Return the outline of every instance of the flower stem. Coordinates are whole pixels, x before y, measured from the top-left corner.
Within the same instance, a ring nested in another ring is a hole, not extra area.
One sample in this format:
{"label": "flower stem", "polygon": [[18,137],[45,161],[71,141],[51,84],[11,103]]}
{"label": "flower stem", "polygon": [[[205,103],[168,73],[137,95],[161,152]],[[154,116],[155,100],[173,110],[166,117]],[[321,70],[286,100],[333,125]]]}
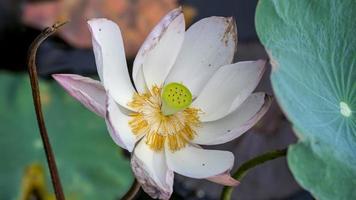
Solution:
{"label": "flower stem", "polygon": [[[241,165],[233,175],[233,177],[240,182],[250,169],[251,169],[268,161],[273,160],[280,157],[286,156],[287,152],[287,149],[284,149],[280,150],[274,150],[258,156],[252,159],[247,161]],[[223,189],[220,199],[223,200],[230,200],[234,188],[232,187],[225,186]]]}
{"label": "flower stem", "polygon": [[65,199],[58,172],[55,159],[49,139],[46,128],[42,111],[38,79],[36,63],[36,58],[37,50],[43,41],[51,35],[56,32],[57,29],[65,24],[67,22],[61,22],[55,24],[51,27],[46,28],[32,43],[29,50],[28,61],[28,68],[31,85],[33,100],[39,129],[47,160],[52,182],[54,188],[55,194],[57,200],[65,200]]}
{"label": "flower stem", "polygon": [[129,190],[121,199],[122,200],[133,200],[136,196],[139,191],[140,187],[140,185],[136,179],[135,179]]}

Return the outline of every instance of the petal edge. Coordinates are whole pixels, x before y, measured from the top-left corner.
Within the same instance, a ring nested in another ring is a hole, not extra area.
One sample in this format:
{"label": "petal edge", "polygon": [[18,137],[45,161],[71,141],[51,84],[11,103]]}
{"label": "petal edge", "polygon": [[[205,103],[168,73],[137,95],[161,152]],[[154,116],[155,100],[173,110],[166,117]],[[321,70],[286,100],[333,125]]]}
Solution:
{"label": "petal edge", "polygon": [[169,199],[173,191],[173,184],[174,174],[171,170],[167,168],[166,163],[164,152],[158,153],[153,151],[146,145],[144,140],[141,140],[137,146],[136,146],[131,158],[131,166],[135,176],[145,192],[153,198],[165,199]]}
{"label": "petal edge", "polygon": [[202,148],[191,145],[187,145],[187,146],[177,151],[173,152],[169,150],[166,151],[167,164],[170,169],[180,174],[188,177],[200,179],[207,178],[221,174],[227,171],[230,171],[234,163],[234,155],[230,152],[226,151],[202,149]]}
{"label": "petal edge", "polygon": [[109,94],[114,98],[117,103],[126,108],[130,109],[127,104],[131,99],[135,91],[131,82],[127,66],[122,38],[120,29],[116,23],[107,19],[103,18],[98,18],[96,19],[92,19],[88,21],[89,28],[92,35],[94,53],[99,75],[104,87]]}
{"label": "petal edge", "polygon": [[256,61],[245,61],[223,66],[212,76],[192,105],[194,107],[200,108],[205,113],[200,118],[202,122],[214,121],[222,118],[232,112],[244,102],[257,86],[265,70],[265,60],[258,60]]}
{"label": "petal edge", "polygon": [[145,40],[139,50],[134,61],[133,66],[132,76],[137,90],[140,94],[146,92],[147,87],[146,85],[145,78],[143,72],[143,66],[146,55],[147,57],[147,52],[155,47],[159,41],[159,38],[161,38],[170,23],[183,12],[181,8],[178,8],[171,11],[162,18],[158,24],[154,27]]}
{"label": "petal edge", "polygon": [[70,95],[80,102],[87,108],[101,117],[105,117],[105,99],[106,93],[104,88],[100,82],[90,78],[74,74],[53,74],[52,76]]}
{"label": "petal edge", "polygon": [[204,145],[213,145],[225,143],[235,139],[240,136],[254,126],[264,115],[268,110],[272,102],[273,98],[269,95],[262,92],[252,94],[234,111],[225,117],[215,121],[209,122],[204,122],[201,127],[198,131],[198,135],[194,138],[193,143]]}
{"label": "petal edge", "polygon": [[206,179],[212,182],[226,186],[229,186],[234,187],[239,185],[240,183],[240,182],[232,177],[231,176],[229,172],[228,171],[219,175],[213,176]]}
{"label": "petal edge", "polygon": [[129,123],[129,116],[125,115],[120,109],[119,105],[108,95],[107,98],[106,108],[107,110],[105,119],[109,133],[112,138],[116,144],[132,153],[132,151],[136,142],[139,138],[136,138],[131,131],[131,130],[128,123]]}

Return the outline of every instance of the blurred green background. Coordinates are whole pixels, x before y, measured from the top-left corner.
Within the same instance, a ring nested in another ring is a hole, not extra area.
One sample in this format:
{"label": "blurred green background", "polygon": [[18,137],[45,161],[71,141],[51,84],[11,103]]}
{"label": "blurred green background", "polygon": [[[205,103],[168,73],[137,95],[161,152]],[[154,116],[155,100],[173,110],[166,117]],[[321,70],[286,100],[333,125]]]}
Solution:
{"label": "blurred green background", "polygon": [[[128,159],[125,158],[121,149],[113,143],[107,132],[105,122],[93,113],[89,112],[65,92],[56,82],[41,81],[41,94],[46,124],[55,154],[58,167],[63,186],[69,200],[74,199],[116,199],[126,192],[133,179]],[[1,160],[0,171],[0,199],[17,199],[26,188],[39,189],[36,184],[40,176],[36,173],[27,173],[26,168],[30,169],[33,164],[40,164],[45,174],[48,193],[53,193],[48,174],[46,162],[41,140],[39,135],[32,102],[32,96],[28,77],[24,74],[1,73],[0,78],[0,90],[2,94],[0,98],[0,117],[1,125],[0,134],[1,138],[0,143],[1,148],[0,155]]]}

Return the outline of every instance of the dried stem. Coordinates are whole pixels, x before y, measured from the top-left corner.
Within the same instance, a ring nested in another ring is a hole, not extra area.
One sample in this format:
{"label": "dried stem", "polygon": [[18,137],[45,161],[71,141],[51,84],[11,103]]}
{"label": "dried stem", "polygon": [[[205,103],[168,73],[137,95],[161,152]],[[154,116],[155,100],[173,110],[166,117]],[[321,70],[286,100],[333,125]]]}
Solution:
{"label": "dried stem", "polygon": [[140,187],[140,185],[137,181],[136,179],[135,179],[129,190],[121,199],[122,200],[133,200],[139,191]]}
{"label": "dried stem", "polygon": [[[237,180],[241,181],[244,176],[246,175],[249,170],[268,161],[273,160],[280,157],[286,156],[287,152],[287,149],[283,149],[281,150],[275,150],[258,156],[242,164],[233,175],[233,177]],[[222,194],[220,199],[223,200],[230,200],[234,188],[225,186],[223,189]]]}
{"label": "dried stem", "polygon": [[51,177],[52,183],[54,188],[55,194],[57,200],[65,200],[65,199],[58,172],[54,155],[51,146],[47,132],[42,111],[38,79],[36,64],[36,58],[37,50],[43,41],[51,35],[55,33],[57,29],[65,24],[67,22],[61,22],[55,24],[51,27],[46,28],[33,42],[30,47],[29,51],[28,62],[28,66],[29,74],[31,85],[32,92],[36,115],[39,129],[44,148]]}

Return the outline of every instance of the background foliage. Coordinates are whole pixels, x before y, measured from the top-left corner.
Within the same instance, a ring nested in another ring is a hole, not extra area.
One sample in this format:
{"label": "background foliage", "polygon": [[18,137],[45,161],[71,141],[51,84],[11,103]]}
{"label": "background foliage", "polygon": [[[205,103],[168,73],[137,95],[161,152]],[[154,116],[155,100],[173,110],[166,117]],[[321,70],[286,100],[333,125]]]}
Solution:
{"label": "background foliage", "polygon": [[[133,178],[128,160],[122,155],[122,150],[113,143],[107,132],[105,122],[86,109],[72,98],[54,82],[41,81],[40,85],[43,107],[49,136],[54,149],[63,186],[68,199],[115,199],[124,194],[131,184]],[[37,126],[28,78],[26,74],[16,75],[1,72],[0,77],[0,120],[1,124],[0,135],[0,146],[4,149],[0,153],[0,199],[14,199],[19,197],[21,192],[21,180],[25,173],[25,168],[35,163],[40,163],[45,170],[48,193],[52,193],[45,157]]]}
{"label": "background foliage", "polygon": [[[354,0],[345,0],[341,1],[327,0],[260,0],[256,13],[256,27],[259,37],[269,54],[273,68],[271,78],[274,91],[278,101],[286,114],[293,124],[299,137],[299,142],[289,148],[288,157],[288,162],[291,169],[298,182],[310,191],[318,199],[356,199],[356,95],[356,22],[356,4]],[[345,102],[352,111],[351,116],[342,115],[340,111],[340,102]]]}

